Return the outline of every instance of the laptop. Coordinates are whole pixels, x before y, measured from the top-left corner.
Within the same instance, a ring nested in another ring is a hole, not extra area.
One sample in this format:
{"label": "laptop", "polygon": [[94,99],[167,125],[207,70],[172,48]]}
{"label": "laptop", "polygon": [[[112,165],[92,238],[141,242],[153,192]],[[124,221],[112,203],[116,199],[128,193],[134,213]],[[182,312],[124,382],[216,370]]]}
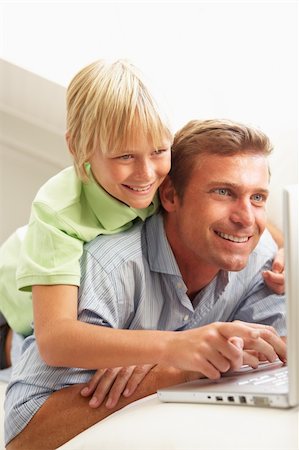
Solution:
{"label": "laptop", "polygon": [[229,404],[255,406],[283,408],[293,407],[299,405],[299,298],[298,293],[299,289],[298,244],[298,185],[290,185],[283,188],[283,211],[284,217],[283,228],[285,240],[285,259],[287,314],[287,366],[279,361],[272,363],[261,363],[257,369],[253,369],[248,366],[244,366],[238,371],[225,374],[218,380],[202,379],[181,384],[161,389],[157,392],[159,400],[163,402],[181,402],[213,404]]}

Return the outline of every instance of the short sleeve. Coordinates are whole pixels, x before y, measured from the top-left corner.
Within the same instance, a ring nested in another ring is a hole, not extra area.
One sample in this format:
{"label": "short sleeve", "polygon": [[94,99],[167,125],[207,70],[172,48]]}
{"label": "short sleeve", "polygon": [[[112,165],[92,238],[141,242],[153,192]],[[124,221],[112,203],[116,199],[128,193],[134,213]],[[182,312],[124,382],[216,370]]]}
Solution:
{"label": "short sleeve", "polygon": [[29,291],[33,285],[48,285],[61,284],[80,285],[80,267],[79,260],[82,254],[84,242],[73,234],[59,216],[48,205],[40,204],[34,205],[30,222],[21,250],[20,259],[17,270],[17,287],[22,290]]}
{"label": "short sleeve", "polygon": [[17,289],[16,282],[16,270],[20,255],[20,252],[24,234],[26,231],[26,227],[22,227],[15,231],[2,245],[0,249],[0,310],[10,327],[15,331],[25,336],[32,333],[32,322],[33,318],[32,309],[32,297],[30,292],[21,292]]}

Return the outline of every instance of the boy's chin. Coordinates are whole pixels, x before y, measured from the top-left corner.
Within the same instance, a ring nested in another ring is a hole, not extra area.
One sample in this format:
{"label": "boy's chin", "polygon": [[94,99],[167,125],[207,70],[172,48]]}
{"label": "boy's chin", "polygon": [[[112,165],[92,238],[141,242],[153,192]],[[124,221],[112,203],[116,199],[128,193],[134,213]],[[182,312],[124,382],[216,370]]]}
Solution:
{"label": "boy's chin", "polygon": [[134,202],[127,206],[130,206],[131,208],[138,209],[144,209],[150,206],[152,202],[152,200],[145,202]]}
{"label": "boy's chin", "polygon": [[153,197],[148,197],[145,199],[138,199],[134,200],[127,198],[129,199],[126,199],[120,200],[128,206],[135,209],[144,209],[150,206],[153,201]]}

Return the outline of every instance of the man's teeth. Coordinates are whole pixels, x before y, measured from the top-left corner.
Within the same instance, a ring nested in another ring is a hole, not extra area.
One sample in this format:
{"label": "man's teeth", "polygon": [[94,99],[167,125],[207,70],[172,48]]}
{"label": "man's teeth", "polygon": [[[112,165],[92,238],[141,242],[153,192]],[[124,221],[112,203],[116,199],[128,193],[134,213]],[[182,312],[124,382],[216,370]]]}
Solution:
{"label": "man's teeth", "polygon": [[227,240],[239,243],[243,243],[248,241],[249,238],[247,236],[245,237],[239,237],[235,236],[220,232],[217,232],[218,235],[223,238]]}

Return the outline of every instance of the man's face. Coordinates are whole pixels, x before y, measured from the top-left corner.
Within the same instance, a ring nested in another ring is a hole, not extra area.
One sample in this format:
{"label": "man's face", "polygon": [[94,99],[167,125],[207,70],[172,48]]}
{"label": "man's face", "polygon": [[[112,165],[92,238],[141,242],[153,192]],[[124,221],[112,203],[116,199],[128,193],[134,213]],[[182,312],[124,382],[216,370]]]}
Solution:
{"label": "man's face", "polygon": [[267,161],[264,156],[243,153],[237,156],[204,155],[199,157],[181,201],[177,196],[168,178],[161,188],[161,197],[163,205],[168,212],[165,215],[165,229],[171,246],[178,261],[187,264],[201,264],[201,268],[211,272],[220,270],[237,271],[245,267],[249,256],[257,244],[261,235],[264,230],[266,221],[265,205],[268,194],[269,175]]}

